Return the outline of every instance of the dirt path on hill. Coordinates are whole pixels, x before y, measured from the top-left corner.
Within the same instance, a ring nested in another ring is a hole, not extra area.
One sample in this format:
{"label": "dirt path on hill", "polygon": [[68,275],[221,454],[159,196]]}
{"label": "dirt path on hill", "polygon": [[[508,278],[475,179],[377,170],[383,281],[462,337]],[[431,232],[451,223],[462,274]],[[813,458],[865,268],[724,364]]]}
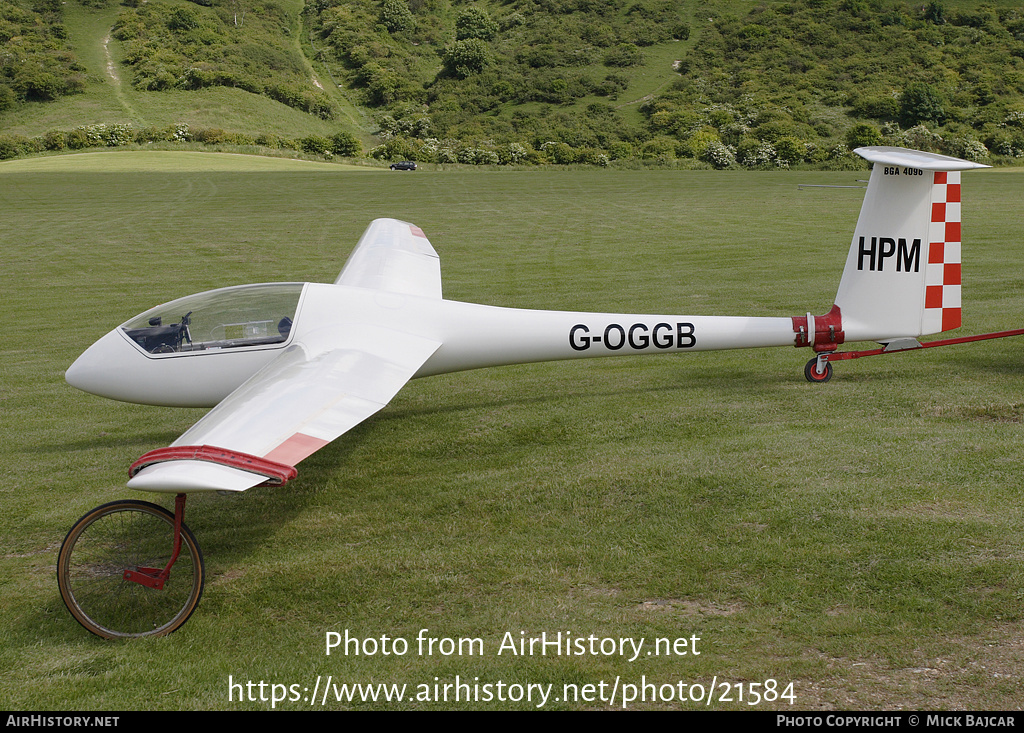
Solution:
{"label": "dirt path on hill", "polygon": [[129,101],[123,91],[122,81],[118,73],[117,64],[114,60],[110,50],[111,34],[109,30],[106,35],[102,38],[103,57],[105,62],[105,71],[113,87],[116,98],[132,119],[143,125],[147,123]]}

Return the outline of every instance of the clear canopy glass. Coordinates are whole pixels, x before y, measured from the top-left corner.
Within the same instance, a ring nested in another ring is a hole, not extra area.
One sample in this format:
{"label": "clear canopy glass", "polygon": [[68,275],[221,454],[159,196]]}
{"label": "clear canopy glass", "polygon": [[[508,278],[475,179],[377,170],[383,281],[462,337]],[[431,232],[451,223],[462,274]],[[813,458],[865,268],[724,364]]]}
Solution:
{"label": "clear canopy glass", "polygon": [[120,326],[129,337],[150,354],[175,354],[231,348],[270,346],[287,342],[305,283],[275,283],[231,287],[188,296],[154,308]]}

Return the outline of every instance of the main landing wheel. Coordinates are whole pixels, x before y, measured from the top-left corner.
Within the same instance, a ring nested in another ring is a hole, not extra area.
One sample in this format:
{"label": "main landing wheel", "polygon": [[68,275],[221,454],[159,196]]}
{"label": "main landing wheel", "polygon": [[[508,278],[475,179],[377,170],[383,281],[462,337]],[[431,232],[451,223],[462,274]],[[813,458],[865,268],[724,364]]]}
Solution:
{"label": "main landing wheel", "polygon": [[[152,503],[133,500],[121,500],[102,505],[90,511],[71,528],[60,550],[57,567],[58,583],[62,599],[75,619],[91,632],[107,639],[159,636],[171,633],[184,624],[199,603],[204,583],[204,566],[201,552],[193,534],[184,524],[180,524],[180,552],[160,590],[152,586],[161,584],[155,578],[171,561],[175,543],[175,518],[173,513]],[[143,578],[142,583],[128,577]]]}
{"label": "main landing wheel", "polygon": [[833,368],[830,362],[824,362],[824,371],[818,372],[818,359],[814,358],[807,362],[804,371],[805,378],[810,382],[815,383],[823,383],[827,382],[831,379],[833,372]]}

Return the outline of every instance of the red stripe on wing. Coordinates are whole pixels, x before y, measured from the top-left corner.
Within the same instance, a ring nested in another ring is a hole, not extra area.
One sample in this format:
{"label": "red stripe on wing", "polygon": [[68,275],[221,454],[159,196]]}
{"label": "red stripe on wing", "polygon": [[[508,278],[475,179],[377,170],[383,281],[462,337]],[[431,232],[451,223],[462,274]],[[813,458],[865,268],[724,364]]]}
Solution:
{"label": "red stripe on wing", "polygon": [[269,460],[293,466],[330,442],[301,433],[296,433],[272,450],[265,458]]}

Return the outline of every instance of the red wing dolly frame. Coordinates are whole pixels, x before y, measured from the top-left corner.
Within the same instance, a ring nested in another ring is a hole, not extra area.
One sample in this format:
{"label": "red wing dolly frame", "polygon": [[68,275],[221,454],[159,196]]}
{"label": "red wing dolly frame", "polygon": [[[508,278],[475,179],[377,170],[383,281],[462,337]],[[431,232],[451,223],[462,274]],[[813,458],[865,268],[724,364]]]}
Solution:
{"label": "red wing dolly frame", "polygon": [[[130,479],[147,466],[171,460],[197,460],[211,462],[260,474],[267,478],[263,485],[270,486],[279,486],[298,476],[294,467],[236,451],[210,446],[179,446],[157,449],[146,453],[129,468]],[[147,567],[138,567],[134,569],[125,569],[123,576],[126,581],[134,582],[158,590],[162,590],[180,553],[183,518],[186,494],[178,493],[175,500],[174,527],[174,543],[171,558],[163,570]]]}
{"label": "red wing dolly frame", "polygon": [[181,548],[181,531],[183,524],[183,519],[186,494],[176,494],[175,501],[174,523],[173,527],[174,537],[172,554],[166,566],[162,569],[140,566],[133,568],[126,568],[123,573],[124,580],[140,584],[156,590],[163,590],[164,586],[170,575],[171,569],[179,557]]}
{"label": "red wing dolly frame", "polygon": [[[70,530],[61,547],[57,567],[58,584],[62,598],[75,619],[90,632],[110,640],[169,634],[186,622],[200,601],[206,573],[199,544],[183,520],[187,494],[176,493],[174,512],[146,501],[120,500],[97,507],[81,518]],[[298,475],[294,467],[236,451],[208,446],[176,446],[148,452],[130,467],[130,476],[155,463],[176,460],[207,461],[265,476],[265,485],[281,485]]]}

